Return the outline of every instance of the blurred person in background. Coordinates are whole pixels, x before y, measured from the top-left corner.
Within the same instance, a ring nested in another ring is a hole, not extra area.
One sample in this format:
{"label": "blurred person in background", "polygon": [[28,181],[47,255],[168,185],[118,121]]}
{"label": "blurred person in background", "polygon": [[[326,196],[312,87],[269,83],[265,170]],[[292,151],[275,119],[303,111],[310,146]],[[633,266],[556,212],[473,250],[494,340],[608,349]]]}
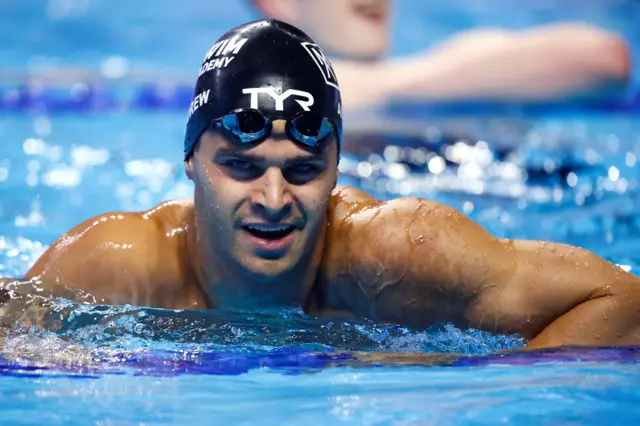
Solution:
{"label": "blurred person in background", "polygon": [[450,102],[470,100],[488,101],[536,102],[572,98],[612,97],[623,93],[630,75],[630,54],[626,42],[619,35],[582,23],[559,23],[516,31],[492,28],[469,30],[413,55],[384,60],[390,43],[389,17],[391,4],[389,0],[251,0],[261,14],[292,23],[310,34],[330,55],[342,88],[342,96],[345,109],[374,108],[396,101]]}

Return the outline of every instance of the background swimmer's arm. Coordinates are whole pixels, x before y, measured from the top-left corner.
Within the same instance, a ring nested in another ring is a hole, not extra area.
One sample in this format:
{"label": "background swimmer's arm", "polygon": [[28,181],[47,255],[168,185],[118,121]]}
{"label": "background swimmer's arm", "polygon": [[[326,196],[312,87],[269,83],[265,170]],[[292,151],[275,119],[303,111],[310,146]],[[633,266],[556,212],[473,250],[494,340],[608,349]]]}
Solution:
{"label": "background swimmer's arm", "polygon": [[474,100],[499,101],[534,101],[579,96],[611,95],[611,88],[624,89],[630,74],[630,53],[625,41],[615,34],[582,24],[556,24],[516,32],[512,31],[487,29],[467,31],[423,54],[375,64],[359,64],[351,62],[333,61],[340,82],[345,108],[371,107],[394,100],[443,101]]}
{"label": "background swimmer's arm", "polygon": [[155,275],[163,273],[149,266],[156,263],[153,258],[157,251],[157,233],[153,221],[143,219],[140,215],[131,213],[109,213],[91,219],[80,224],[55,241],[27,273],[24,278],[44,289],[56,293],[63,288],[86,291],[96,298],[95,303],[124,304],[144,303],[150,291],[149,286]]}
{"label": "background swimmer's arm", "polygon": [[506,334],[517,333],[531,340],[530,348],[567,345],[609,345],[640,344],[640,279],[585,250],[565,245],[525,241],[509,241],[496,238],[460,212],[440,204],[421,199],[398,199],[354,213],[342,230],[339,221],[333,232],[340,236],[351,256],[340,255],[344,260],[335,259],[337,269],[333,275],[345,277],[334,293],[334,306],[348,306],[358,314],[414,326],[423,326],[448,320],[461,328],[471,327]]}

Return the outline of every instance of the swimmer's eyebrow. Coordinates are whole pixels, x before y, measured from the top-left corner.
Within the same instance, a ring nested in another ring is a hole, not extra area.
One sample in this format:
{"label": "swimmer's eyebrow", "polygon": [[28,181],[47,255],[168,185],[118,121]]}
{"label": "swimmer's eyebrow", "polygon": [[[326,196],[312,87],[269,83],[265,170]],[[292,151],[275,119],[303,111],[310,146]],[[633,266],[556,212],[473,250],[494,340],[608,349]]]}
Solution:
{"label": "swimmer's eyebrow", "polygon": [[[221,148],[215,153],[214,158],[228,156],[239,160],[257,163],[263,163],[267,162],[267,157],[239,152],[237,150],[226,148]],[[286,166],[308,162],[324,160],[324,156],[320,153],[317,154],[301,155],[284,160],[282,164]]]}

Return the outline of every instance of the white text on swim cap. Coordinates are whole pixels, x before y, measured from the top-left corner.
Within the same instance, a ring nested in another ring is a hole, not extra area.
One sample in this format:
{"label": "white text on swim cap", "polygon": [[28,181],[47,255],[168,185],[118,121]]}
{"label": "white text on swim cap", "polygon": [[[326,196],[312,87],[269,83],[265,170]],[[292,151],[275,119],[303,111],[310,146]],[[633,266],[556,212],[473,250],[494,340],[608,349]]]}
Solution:
{"label": "white text on swim cap", "polygon": [[220,58],[216,58],[203,64],[200,71],[199,76],[209,71],[216,69],[221,69],[227,67],[229,64],[235,57],[224,57]]}
{"label": "white text on swim cap", "polygon": [[301,44],[313,60],[318,67],[321,72],[326,83],[327,84],[339,90],[338,81],[334,71],[329,61],[320,47],[316,44],[305,42],[301,43]]}
{"label": "white text on swim cap", "polygon": [[210,90],[206,90],[195,96],[193,100],[191,101],[188,112],[188,118],[190,118],[197,109],[201,106],[207,103],[209,98]]}
{"label": "white text on swim cap", "polygon": [[229,39],[220,40],[211,47],[204,58],[203,62],[210,60],[212,56],[218,57],[221,55],[225,56],[231,53],[235,55],[238,54],[241,49],[246,42],[247,38],[240,38],[237,36]]}
{"label": "white text on swim cap", "polygon": [[231,61],[236,57],[228,55],[237,55],[247,40],[247,38],[240,38],[237,36],[229,39],[220,40],[211,47],[205,56],[199,75],[201,75],[211,70],[224,68],[228,66]]}
{"label": "white text on swim cap", "polygon": [[280,95],[277,93],[273,87],[263,87],[259,88],[244,88],[242,93],[251,95],[250,104],[250,108],[255,109],[259,109],[258,100],[258,94],[262,93],[264,94],[268,94],[275,100],[275,109],[278,111],[284,111],[284,101],[291,96],[295,96],[303,98],[305,100],[298,99],[294,99],[303,109],[305,111],[309,111],[314,102],[313,96],[308,92],[292,89],[288,89]]}

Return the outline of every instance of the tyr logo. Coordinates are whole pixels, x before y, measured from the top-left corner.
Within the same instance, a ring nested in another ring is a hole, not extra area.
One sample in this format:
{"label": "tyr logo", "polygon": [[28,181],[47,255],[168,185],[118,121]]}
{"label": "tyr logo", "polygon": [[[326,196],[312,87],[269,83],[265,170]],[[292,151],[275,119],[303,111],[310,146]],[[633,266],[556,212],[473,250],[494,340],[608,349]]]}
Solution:
{"label": "tyr logo", "polygon": [[278,111],[284,111],[284,101],[291,96],[295,96],[302,99],[294,99],[305,111],[309,111],[314,102],[313,96],[308,92],[292,89],[285,90],[280,96],[273,87],[263,87],[261,88],[244,88],[242,93],[251,95],[250,104],[250,108],[254,109],[258,109],[258,94],[262,93],[264,94],[268,94],[275,100],[275,109]]}
{"label": "tyr logo", "polygon": [[339,90],[337,78],[333,69],[329,61],[324,54],[321,48],[316,44],[305,42],[301,43],[301,44],[309,54],[312,58],[320,70],[323,76],[326,83],[327,84],[334,87]]}

